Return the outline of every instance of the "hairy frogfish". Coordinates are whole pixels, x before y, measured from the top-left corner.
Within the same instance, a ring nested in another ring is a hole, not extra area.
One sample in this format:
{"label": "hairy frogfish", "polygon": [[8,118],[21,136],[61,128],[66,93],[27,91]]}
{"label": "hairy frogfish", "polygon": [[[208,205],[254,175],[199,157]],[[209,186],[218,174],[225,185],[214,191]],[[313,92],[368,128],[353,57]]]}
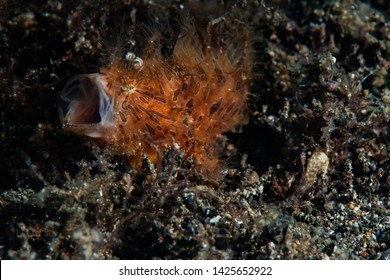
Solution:
{"label": "hairy frogfish", "polygon": [[251,57],[245,27],[228,28],[225,33],[210,32],[211,24],[202,37],[190,20],[180,26],[173,49],[169,55],[163,55],[161,51],[161,37],[159,32],[144,27],[144,48],[137,53],[133,50],[122,50],[120,57],[114,55],[110,62],[100,69],[100,73],[78,75],[70,79],[60,94],[60,113],[64,128],[74,133],[104,140],[116,153],[125,155],[134,169],[138,167],[145,154],[153,164],[157,162],[162,151],[175,147],[184,152],[184,156],[193,160],[195,170],[207,176],[216,177],[220,174],[220,141],[223,133],[231,131],[240,125],[246,124],[248,120],[248,87],[251,69]]}

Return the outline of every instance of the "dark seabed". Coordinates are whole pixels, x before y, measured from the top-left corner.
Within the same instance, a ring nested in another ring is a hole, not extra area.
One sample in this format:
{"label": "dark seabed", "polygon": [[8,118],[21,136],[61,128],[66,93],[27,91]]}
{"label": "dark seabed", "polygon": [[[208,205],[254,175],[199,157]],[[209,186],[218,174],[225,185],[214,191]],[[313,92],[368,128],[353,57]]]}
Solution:
{"label": "dark seabed", "polygon": [[[390,259],[390,168],[389,129],[390,107],[390,0],[305,1],[169,1],[0,1],[0,259]],[[101,142],[64,131],[58,115],[58,94],[72,75],[98,72],[107,59],[107,43],[115,44],[115,37],[132,45],[131,38],[123,37],[121,30],[131,29],[134,24],[152,26],[162,32],[161,52],[168,58],[180,28],[174,19],[183,14],[190,14],[201,37],[210,21],[224,15],[225,21],[212,27],[212,36],[223,52],[223,43],[218,39],[229,35],[229,24],[241,24],[249,30],[248,42],[253,48],[252,76],[250,80],[249,123],[231,132],[221,142],[221,157],[226,176],[219,180],[213,180],[192,169],[193,160],[183,157],[179,149],[162,150],[159,164],[152,165],[145,154],[142,168],[133,169],[125,157]]]}

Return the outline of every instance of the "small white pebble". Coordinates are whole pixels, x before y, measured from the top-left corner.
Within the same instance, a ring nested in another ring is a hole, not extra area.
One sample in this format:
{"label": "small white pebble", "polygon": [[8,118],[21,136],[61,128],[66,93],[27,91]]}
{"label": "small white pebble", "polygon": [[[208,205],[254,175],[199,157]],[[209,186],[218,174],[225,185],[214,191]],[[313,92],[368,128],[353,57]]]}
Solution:
{"label": "small white pebble", "polygon": [[217,224],[221,218],[221,216],[219,215],[216,216],[210,219],[210,223],[213,224]]}

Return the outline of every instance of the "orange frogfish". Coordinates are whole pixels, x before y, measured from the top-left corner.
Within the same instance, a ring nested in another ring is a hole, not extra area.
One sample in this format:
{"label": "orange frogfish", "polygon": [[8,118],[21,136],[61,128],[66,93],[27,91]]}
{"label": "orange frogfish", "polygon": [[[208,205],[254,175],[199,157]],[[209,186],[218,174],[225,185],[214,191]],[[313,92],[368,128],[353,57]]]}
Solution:
{"label": "orange frogfish", "polygon": [[161,54],[161,38],[158,31],[146,30],[143,51],[137,54],[131,51],[123,51],[123,55],[119,58],[115,56],[108,65],[100,69],[100,73],[78,75],[70,80],[60,94],[60,111],[64,128],[71,132],[95,138],[101,138],[117,152],[126,156],[133,168],[138,168],[143,155],[147,155],[151,163],[156,163],[160,152],[173,147],[179,147],[187,158],[192,157],[195,170],[209,177],[218,177],[220,162],[219,156],[221,151],[219,141],[224,133],[232,130],[240,125],[246,124],[248,120],[248,84],[251,68],[250,50],[247,42],[246,31],[242,28],[229,28],[230,35],[216,39],[211,32],[203,32],[204,36],[199,36],[193,24],[187,23],[182,26],[171,54],[167,57]]}

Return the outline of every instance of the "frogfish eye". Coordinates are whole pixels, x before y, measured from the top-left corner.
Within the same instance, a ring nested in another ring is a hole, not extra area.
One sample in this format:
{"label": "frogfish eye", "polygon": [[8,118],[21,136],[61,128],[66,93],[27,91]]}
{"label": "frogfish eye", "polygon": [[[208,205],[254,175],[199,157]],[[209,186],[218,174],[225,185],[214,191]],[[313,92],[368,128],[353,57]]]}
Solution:
{"label": "frogfish eye", "polygon": [[107,128],[112,127],[114,122],[113,100],[110,100],[106,92],[104,81],[102,75],[98,74],[88,74],[86,75],[79,75],[74,77],[69,80],[60,94],[59,99],[59,110],[60,118],[65,127],[78,133],[93,137],[102,137]]}

